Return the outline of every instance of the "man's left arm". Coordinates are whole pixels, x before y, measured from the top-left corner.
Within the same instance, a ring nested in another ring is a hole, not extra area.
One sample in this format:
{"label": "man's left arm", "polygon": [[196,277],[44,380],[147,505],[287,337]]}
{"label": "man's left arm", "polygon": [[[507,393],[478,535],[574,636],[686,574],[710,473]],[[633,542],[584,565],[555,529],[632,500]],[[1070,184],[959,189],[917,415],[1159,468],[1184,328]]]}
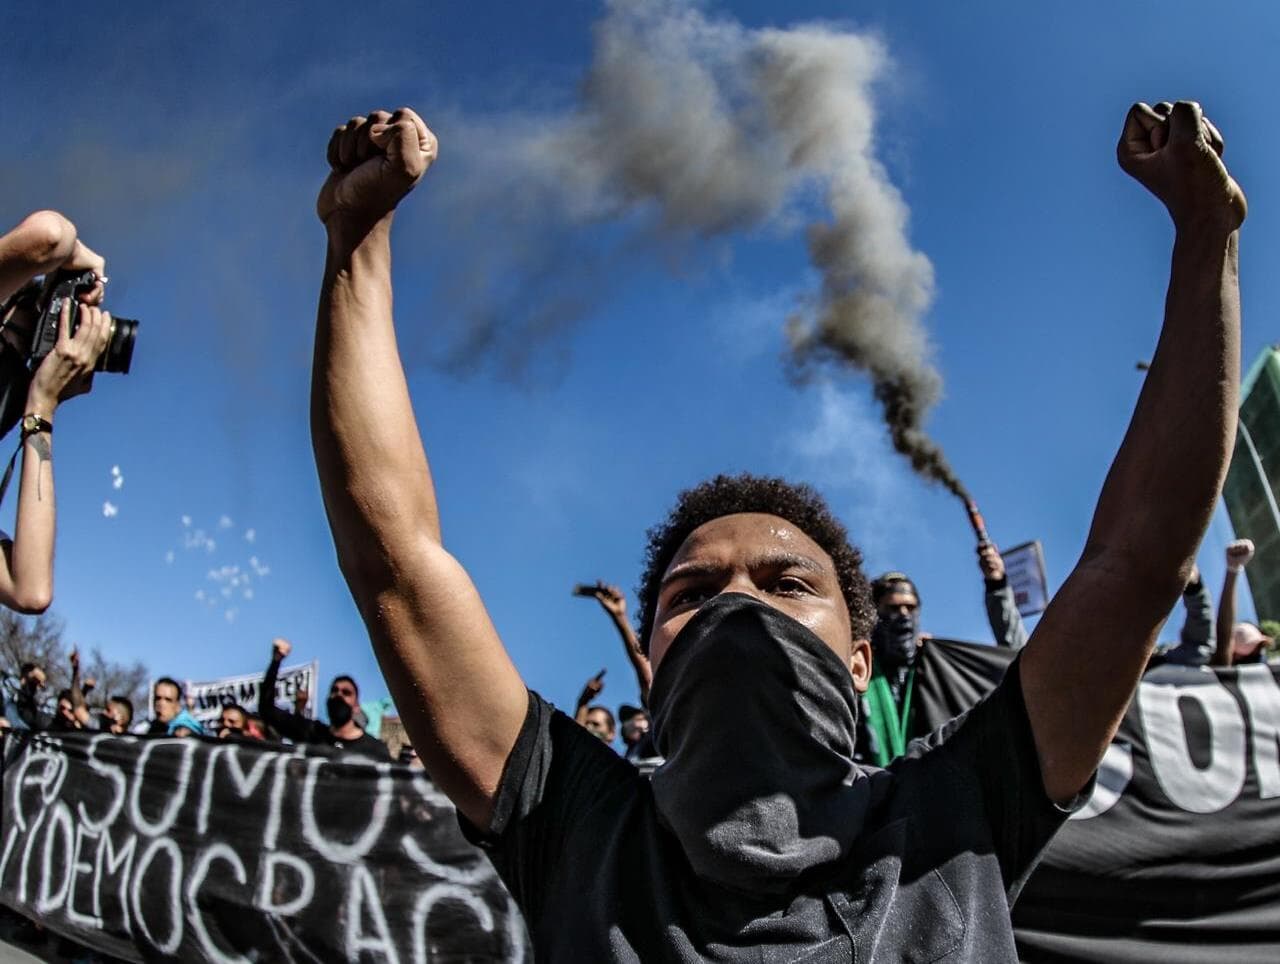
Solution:
{"label": "man's left arm", "polygon": [[1105,481],[1082,557],[1041,619],[1020,660],[1020,677],[1045,789],[1054,801],[1067,802],[1081,791],[1097,767],[1133,695],[1163,619],[1186,586],[1198,545],[1207,527],[1225,475],[1235,433],[1239,374],[1238,228],[1246,212],[1245,198],[1221,161],[1222,139],[1195,103],[1133,105],[1117,149],[1120,166],[1166,204],[1176,231],[1164,323],[1158,347],[1126,435]]}

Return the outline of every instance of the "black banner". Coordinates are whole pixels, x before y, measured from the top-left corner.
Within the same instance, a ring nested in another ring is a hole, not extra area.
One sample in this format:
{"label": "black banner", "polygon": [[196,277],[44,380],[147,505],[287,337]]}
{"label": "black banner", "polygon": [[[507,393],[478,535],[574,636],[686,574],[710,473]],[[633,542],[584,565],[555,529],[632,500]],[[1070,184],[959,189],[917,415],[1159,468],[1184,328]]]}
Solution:
{"label": "black banner", "polygon": [[[129,960],[461,962],[525,961],[527,945],[520,916],[487,860],[461,838],[451,805],[420,772],[316,747],[284,748],[197,740],[42,734],[6,738],[0,818],[0,901],[81,943]],[[1104,761],[1093,798],[1058,834],[1013,911],[1021,958],[1029,962],[1272,962],[1280,960],[1280,683],[1270,666],[1213,671],[1166,667],[1148,673]],[[923,728],[936,725],[971,705],[996,683],[1012,659],[1009,651],[934,639],[924,649],[918,678],[916,717]]]}
{"label": "black banner", "polygon": [[120,958],[224,962],[463,962],[522,961],[527,947],[522,920],[487,859],[460,836],[451,803],[418,771],[318,747],[275,747],[199,740],[43,734],[6,737],[0,834],[0,901],[74,940]]}
{"label": "black banner", "polygon": [[[1147,673],[1101,766],[1096,789],[1087,807],[1073,816],[1055,838],[1013,910],[1020,957],[1027,962],[1099,962],[1188,964],[1280,961],[1280,674],[1265,664],[1217,670],[1164,666]],[[1013,655],[995,648],[933,640],[923,650],[917,710],[936,726],[995,686]]]}

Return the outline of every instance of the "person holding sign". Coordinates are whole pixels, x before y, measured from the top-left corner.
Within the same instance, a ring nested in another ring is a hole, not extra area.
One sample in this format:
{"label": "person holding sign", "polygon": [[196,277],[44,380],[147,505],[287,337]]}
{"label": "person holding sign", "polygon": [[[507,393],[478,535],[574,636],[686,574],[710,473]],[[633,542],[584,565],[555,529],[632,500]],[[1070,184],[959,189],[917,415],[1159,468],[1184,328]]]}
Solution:
{"label": "person holding sign", "polygon": [[[409,734],[437,785],[453,800],[469,837],[484,846],[523,912],[538,961],[851,960],[1016,961],[1008,909],[1050,837],[1083,798],[1144,669],[1163,618],[1183,589],[1218,496],[1234,439],[1239,376],[1238,230],[1246,199],[1222,163],[1223,140],[1195,102],[1132,106],[1118,146],[1119,165],[1165,204],[1176,231],[1163,332],[1128,431],[1102,489],[1083,554],[993,694],[885,770],[852,760],[859,695],[871,677],[871,606],[860,556],[812,489],[772,479],[722,476],[686,492],[650,540],[638,635],[653,668],[652,721],[663,763],[650,780],[524,685],[465,570],[444,544],[439,507],[397,349],[392,315],[391,232],[394,211],[437,157],[437,139],[411,109],[355,117],[332,132],[317,210],[329,240],[317,320],[311,403],[312,441],[338,559]],[[679,397],[655,397],[659,417],[679,418]]]}

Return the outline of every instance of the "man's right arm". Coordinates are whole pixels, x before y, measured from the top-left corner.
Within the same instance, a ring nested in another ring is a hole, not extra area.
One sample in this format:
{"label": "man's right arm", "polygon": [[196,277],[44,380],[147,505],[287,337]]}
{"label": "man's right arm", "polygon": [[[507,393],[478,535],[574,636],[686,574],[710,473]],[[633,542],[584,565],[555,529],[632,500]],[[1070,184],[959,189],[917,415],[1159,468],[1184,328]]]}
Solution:
{"label": "man's right arm", "polygon": [[304,717],[279,709],[276,705],[274,699],[279,668],[289,651],[289,645],[286,641],[277,639],[273,643],[272,659],[265,673],[259,688],[258,715],[282,736],[295,742],[305,742],[310,734],[312,721]]}
{"label": "man's right arm", "polygon": [[328,252],[318,314],[311,398],[312,440],[323,497],[341,568],[366,625],[389,688],[428,772],[472,823],[486,827],[505,764],[523,725],[529,705],[527,691],[508,656],[467,573],[443,545],[433,485],[397,348],[392,316],[390,234],[393,209],[435,159],[436,139],[412,110],[354,118],[332,134],[328,155],[331,171],[316,206],[328,235]]}

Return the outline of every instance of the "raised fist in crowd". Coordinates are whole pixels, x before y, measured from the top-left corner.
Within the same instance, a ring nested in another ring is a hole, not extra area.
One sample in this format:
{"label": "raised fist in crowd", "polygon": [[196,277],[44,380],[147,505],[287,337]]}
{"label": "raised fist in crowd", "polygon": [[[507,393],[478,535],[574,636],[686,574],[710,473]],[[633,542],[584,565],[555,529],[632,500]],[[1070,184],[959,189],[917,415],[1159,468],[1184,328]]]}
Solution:
{"label": "raised fist in crowd", "polygon": [[409,108],[401,108],[392,113],[376,110],[367,116],[357,116],[334,130],[329,142],[327,154],[331,172],[320,192],[317,202],[317,214],[326,227],[364,231],[389,214],[424,174],[437,155],[437,140],[419,116]]}
{"label": "raised fist in crowd", "polygon": [[272,643],[273,653],[273,660],[278,661],[282,661],[288,657],[291,651],[291,643],[283,638],[275,638]]}
{"label": "raised fist in crowd", "polygon": [[1226,548],[1225,554],[1228,569],[1234,572],[1238,572],[1248,565],[1255,553],[1255,547],[1252,541],[1248,539],[1240,539],[1230,543]]}
{"label": "raised fist in crowd", "polygon": [[1229,230],[1237,229],[1247,214],[1247,204],[1244,194],[1223,163],[1224,141],[1216,127],[1205,117],[1198,102],[1180,101],[1173,104],[1162,102],[1152,106],[1137,102],[1129,111],[1117,149],[1119,165],[1164,203],[1177,227],[1217,224]]}
{"label": "raised fist in crowd", "polygon": [[988,582],[999,582],[1005,578],[1006,571],[1002,556],[994,544],[989,542],[980,542],[977,548],[979,563],[984,579]]}

